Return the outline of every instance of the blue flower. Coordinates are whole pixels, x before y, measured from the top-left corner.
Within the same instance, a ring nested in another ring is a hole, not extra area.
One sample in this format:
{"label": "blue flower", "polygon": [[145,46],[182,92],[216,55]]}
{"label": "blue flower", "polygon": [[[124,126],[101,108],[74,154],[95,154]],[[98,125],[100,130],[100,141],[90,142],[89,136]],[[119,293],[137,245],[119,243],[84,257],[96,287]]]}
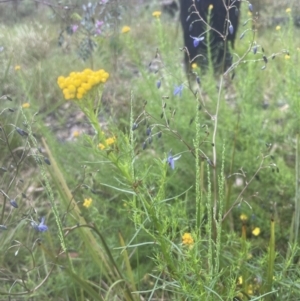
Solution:
{"label": "blue flower", "polygon": [[179,159],[181,156],[182,155],[176,156],[178,157],[173,157],[171,153],[170,151],[167,159],[168,166],[169,165],[173,171],[175,168],[175,161]]}
{"label": "blue flower", "polygon": [[138,124],[137,123],[133,123],[132,127],[132,131],[136,130],[138,128]]}
{"label": "blue flower", "polygon": [[175,96],[179,94],[180,98],[182,96],[183,84],[180,85],[175,87],[174,90],[173,95]]}
{"label": "blue flower", "polygon": [[230,23],[228,30],[229,28],[229,33],[232,35],[234,32],[234,28]]}
{"label": "blue flower", "polygon": [[14,208],[18,208],[18,206],[15,200],[11,199],[13,200],[10,200],[11,207],[12,205]]}
{"label": "blue flower", "polygon": [[190,36],[193,40],[193,44],[195,48],[200,44],[200,42],[204,40],[204,36],[200,37],[194,37]]}
{"label": "blue flower", "polygon": [[159,79],[156,84],[157,88],[159,89],[161,86],[161,81]]}
{"label": "blue flower", "polygon": [[252,51],[253,49],[253,53],[256,54],[257,53],[257,49],[258,49],[257,45],[254,45]]}
{"label": "blue flower", "polygon": [[46,232],[48,229],[47,225],[44,224],[45,219],[46,218],[42,217],[40,224],[35,223],[37,222],[32,221],[31,224],[34,229],[40,232]]}

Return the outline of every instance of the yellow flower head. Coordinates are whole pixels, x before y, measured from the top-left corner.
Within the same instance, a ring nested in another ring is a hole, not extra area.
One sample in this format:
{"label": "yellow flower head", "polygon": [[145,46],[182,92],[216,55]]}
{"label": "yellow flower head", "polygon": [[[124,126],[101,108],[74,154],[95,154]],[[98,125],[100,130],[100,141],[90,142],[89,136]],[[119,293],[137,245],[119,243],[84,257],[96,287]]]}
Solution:
{"label": "yellow flower head", "polygon": [[195,63],[192,63],[191,67],[193,68],[191,69],[195,69],[199,66]]}
{"label": "yellow flower head", "polygon": [[252,232],[252,233],[254,236],[258,236],[259,235],[261,231],[259,227],[255,227]]}
{"label": "yellow flower head", "polygon": [[114,144],[116,140],[116,138],[115,137],[111,137],[106,139],[106,144],[109,145]]}
{"label": "yellow flower head", "polygon": [[213,5],[211,3],[208,7],[208,9],[210,12],[213,8]]}
{"label": "yellow flower head", "polygon": [[248,291],[247,291],[249,295],[253,295],[253,285],[251,284],[249,284],[248,289]]}
{"label": "yellow flower head", "polygon": [[291,8],[287,8],[286,11],[286,13],[291,13]]}
{"label": "yellow flower head", "polygon": [[98,146],[100,149],[101,150],[105,149],[107,145],[108,146],[114,144],[116,140],[116,137],[114,136],[109,138],[108,137],[105,141],[105,144],[99,143]]}
{"label": "yellow flower head", "polygon": [[154,11],[152,14],[153,17],[159,18],[161,15],[161,11]]}
{"label": "yellow flower head", "polygon": [[122,30],[121,31],[122,33],[126,33],[130,31],[130,27],[128,26],[123,26]]}
{"label": "yellow flower head", "polygon": [[84,207],[89,208],[91,206],[92,200],[90,197],[89,199],[85,199],[83,205]]}
{"label": "yellow flower head", "polygon": [[71,72],[68,77],[59,76],[57,80],[58,85],[62,91],[66,100],[72,99],[76,99],[78,100],[82,99],[87,92],[92,89],[99,84],[106,82],[109,77],[109,75],[105,70],[101,69],[97,71],[94,71],[90,69],[85,69],[81,72]]}
{"label": "yellow flower head", "polygon": [[191,233],[184,233],[184,235],[182,237],[182,244],[185,245],[193,245],[194,241],[192,237]]}
{"label": "yellow flower head", "polygon": [[249,220],[248,219],[248,216],[245,214],[241,214],[240,216],[240,220],[245,221]]}
{"label": "yellow flower head", "polygon": [[243,284],[243,278],[244,277],[240,276],[238,278],[238,284],[241,285]]}
{"label": "yellow flower head", "polygon": [[75,130],[72,135],[73,135],[74,138],[79,136],[80,134],[81,133],[77,130]]}
{"label": "yellow flower head", "polygon": [[289,60],[290,59],[290,55],[286,54],[285,57],[286,60]]}
{"label": "yellow flower head", "polygon": [[99,143],[98,146],[100,150],[101,150],[105,149],[105,145],[101,143]]}
{"label": "yellow flower head", "polygon": [[29,108],[30,107],[30,103],[23,103],[22,106],[22,108]]}
{"label": "yellow flower head", "polygon": [[281,28],[281,26],[277,25],[279,26],[276,26],[275,30],[276,28],[276,31],[279,31]]}
{"label": "yellow flower head", "polygon": [[16,65],[14,68],[16,72],[17,71],[21,69],[21,66],[20,65]]}

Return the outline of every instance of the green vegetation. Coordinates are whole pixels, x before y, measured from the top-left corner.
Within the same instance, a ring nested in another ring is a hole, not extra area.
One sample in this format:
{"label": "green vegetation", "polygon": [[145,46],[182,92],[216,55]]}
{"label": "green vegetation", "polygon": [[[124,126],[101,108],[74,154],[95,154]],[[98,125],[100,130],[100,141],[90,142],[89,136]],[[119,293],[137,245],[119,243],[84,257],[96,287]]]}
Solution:
{"label": "green vegetation", "polygon": [[248,11],[248,3],[242,3],[241,20],[232,68],[223,75],[214,75],[210,69],[205,73],[196,65],[192,66],[194,72],[189,83],[183,67],[182,39],[179,25],[154,2],[137,6],[133,0],[126,5],[112,0],[84,7],[74,2],[66,8],[57,2],[49,6],[35,6],[31,1],[1,4],[1,16],[5,21],[0,27],[0,151],[0,242],[1,300],[131,300],[298,300],[300,293],[299,268],[300,172],[300,115],[299,84],[300,34],[293,21],[294,8],[280,11],[287,22],[270,27],[256,27],[260,20]]}

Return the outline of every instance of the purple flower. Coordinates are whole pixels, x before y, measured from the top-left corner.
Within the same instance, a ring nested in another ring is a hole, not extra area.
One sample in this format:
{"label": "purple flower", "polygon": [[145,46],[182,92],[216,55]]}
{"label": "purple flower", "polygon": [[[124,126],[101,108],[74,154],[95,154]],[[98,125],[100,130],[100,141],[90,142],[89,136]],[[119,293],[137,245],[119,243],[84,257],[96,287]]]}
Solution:
{"label": "purple flower", "polygon": [[193,44],[195,48],[200,44],[200,42],[204,40],[204,36],[200,37],[194,37],[190,36],[193,40]]}
{"label": "purple flower", "polygon": [[183,84],[180,85],[175,87],[173,93],[174,96],[179,95],[181,97],[182,96]]}
{"label": "purple flower", "polygon": [[96,29],[97,28],[99,28],[105,23],[102,21],[97,20],[95,24]]}
{"label": "purple flower", "polygon": [[71,27],[74,34],[77,30],[79,26],[75,24],[76,25],[72,25]]}
{"label": "purple flower", "polygon": [[229,28],[229,33],[232,35],[234,32],[234,26],[233,28],[232,24],[230,24],[228,30]]}
{"label": "purple flower", "polygon": [[31,224],[34,229],[40,232],[46,232],[48,229],[47,225],[44,224],[45,218],[46,217],[42,217],[41,220],[40,224],[35,223],[37,222],[32,221]]}
{"label": "purple flower", "polygon": [[169,165],[173,171],[175,168],[175,161],[179,159],[181,156],[182,155],[176,156],[178,157],[173,157],[171,153],[170,151],[167,159],[168,166]]}
{"label": "purple flower", "polygon": [[97,20],[95,24],[96,31],[95,29],[95,31],[96,35],[100,35],[101,33],[101,28],[104,23],[105,22]]}
{"label": "purple flower", "polygon": [[248,7],[250,12],[253,12],[253,7],[251,3],[249,3]]}

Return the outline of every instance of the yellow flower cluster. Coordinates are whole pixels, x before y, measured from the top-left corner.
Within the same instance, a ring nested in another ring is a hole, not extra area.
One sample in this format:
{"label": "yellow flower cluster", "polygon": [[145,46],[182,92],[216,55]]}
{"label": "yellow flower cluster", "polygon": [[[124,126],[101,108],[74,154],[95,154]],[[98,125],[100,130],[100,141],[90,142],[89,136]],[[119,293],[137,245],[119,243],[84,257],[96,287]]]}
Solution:
{"label": "yellow flower cluster", "polygon": [[84,199],[84,201],[83,206],[87,208],[89,208],[91,206],[92,200],[91,198],[87,199]]}
{"label": "yellow flower cluster", "polygon": [[77,130],[75,130],[72,135],[73,135],[74,138],[78,137],[80,134],[81,133]]}
{"label": "yellow flower cluster", "polygon": [[62,91],[66,100],[75,99],[80,99],[90,90],[95,86],[101,83],[105,83],[108,79],[109,75],[105,70],[101,69],[97,71],[93,71],[90,69],[86,69],[81,72],[71,72],[68,77],[59,76],[57,80],[58,85]]}
{"label": "yellow flower cluster", "polygon": [[252,231],[252,233],[254,236],[258,236],[259,235],[261,231],[259,227],[255,227]]}
{"label": "yellow flower cluster", "polygon": [[[246,290],[248,295],[254,295],[257,291],[258,289],[259,291],[260,285],[259,280],[256,278],[254,278],[253,281],[254,282],[247,285],[246,283]],[[244,277],[240,276],[238,278],[237,284],[239,285],[243,285],[244,281],[243,282],[243,278]],[[241,299],[243,296],[244,295],[241,295]]]}
{"label": "yellow flower cluster", "polygon": [[29,108],[30,107],[30,103],[27,102],[22,104],[22,108]]}
{"label": "yellow flower cluster", "polygon": [[105,149],[107,145],[108,146],[109,146],[115,143],[116,139],[116,137],[114,136],[109,138],[108,137],[105,141],[105,144],[100,143],[98,146],[100,149],[101,150]]}
{"label": "yellow flower cluster", "polygon": [[159,18],[161,15],[161,11],[154,11],[152,14],[153,17]]}
{"label": "yellow flower cluster", "polygon": [[192,69],[197,69],[198,67],[197,63],[192,63],[191,65]]}
{"label": "yellow flower cluster", "polygon": [[247,221],[248,220],[248,216],[246,214],[242,213],[240,216],[240,220],[243,221]]}
{"label": "yellow flower cluster", "polygon": [[184,235],[182,237],[182,243],[185,245],[192,245],[194,243],[194,239],[192,237],[191,233],[184,233]]}
{"label": "yellow flower cluster", "polygon": [[130,27],[128,26],[123,26],[122,30],[121,31],[122,33],[126,33],[130,31]]}

